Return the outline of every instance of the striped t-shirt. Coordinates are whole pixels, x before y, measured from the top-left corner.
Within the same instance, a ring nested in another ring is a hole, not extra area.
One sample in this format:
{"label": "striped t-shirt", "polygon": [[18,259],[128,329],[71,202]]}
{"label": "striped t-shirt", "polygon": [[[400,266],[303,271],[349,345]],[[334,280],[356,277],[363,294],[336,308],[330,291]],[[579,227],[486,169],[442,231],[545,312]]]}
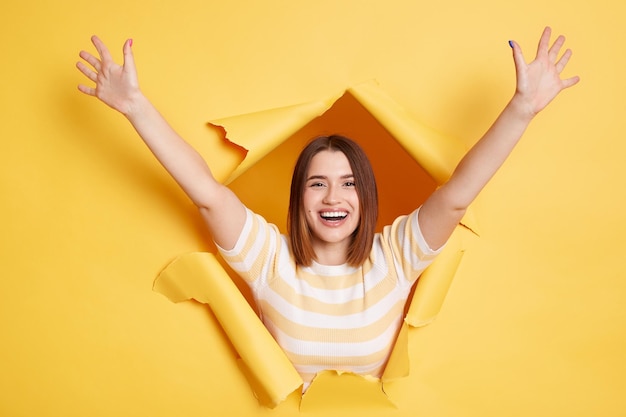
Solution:
{"label": "striped t-shirt", "polygon": [[219,249],[225,260],[250,286],[264,323],[302,377],[306,388],[316,373],[326,370],[347,371],[364,375],[381,376],[402,323],[405,304],[412,286],[422,272],[442,249],[435,251],[428,247],[418,225],[418,209],[407,216],[401,216],[375,236],[371,255],[360,268],[346,265],[328,266],[315,263],[307,267],[297,266],[291,252],[288,237],[281,234],[276,226],[268,223],[260,216],[248,210],[245,225],[233,250]]}

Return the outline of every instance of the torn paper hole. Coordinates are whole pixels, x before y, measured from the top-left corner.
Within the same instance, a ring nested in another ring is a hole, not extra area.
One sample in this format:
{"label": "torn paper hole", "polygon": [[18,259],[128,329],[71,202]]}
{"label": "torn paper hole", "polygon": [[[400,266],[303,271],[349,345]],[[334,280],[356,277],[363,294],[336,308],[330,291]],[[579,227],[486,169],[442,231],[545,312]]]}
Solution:
{"label": "torn paper hole", "polygon": [[[416,190],[416,198],[408,200],[404,189],[381,196],[381,224],[388,224],[398,215],[412,210],[449,176],[463,152],[455,142],[416,122],[374,82],[353,86],[340,96],[314,102],[213,121],[211,125],[223,130],[230,141],[246,150],[247,155],[230,177],[229,185],[248,207],[261,214],[284,231],[291,169],[299,151],[310,138],[318,134],[340,133],[359,140],[372,160],[381,192],[397,183],[397,171],[390,176],[389,163],[395,170],[406,169],[406,176],[417,184],[424,184],[421,190]],[[261,404],[273,407],[302,386],[302,380],[253,310],[216,259],[209,253],[195,253],[182,256],[167,267],[155,281],[155,289],[176,302],[192,298],[208,305],[213,311],[241,358],[242,368]],[[301,407],[317,410],[317,401],[328,402],[325,392],[340,393],[346,405],[350,404],[350,392],[360,392],[359,399],[373,389],[378,395],[371,395],[373,406],[389,407],[391,403],[382,390],[383,383],[408,375],[409,367],[408,333],[433,321],[442,305],[463,254],[464,249],[457,229],[446,248],[419,279],[405,321],[381,380],[357,375],[334,372],[324,373],[315,378],[302,400]],[[473,233],[478,229],[470,208],[462,224]],[[265,188],[254,183],[270,180],[272,184],[272,195],[269,199]]]}

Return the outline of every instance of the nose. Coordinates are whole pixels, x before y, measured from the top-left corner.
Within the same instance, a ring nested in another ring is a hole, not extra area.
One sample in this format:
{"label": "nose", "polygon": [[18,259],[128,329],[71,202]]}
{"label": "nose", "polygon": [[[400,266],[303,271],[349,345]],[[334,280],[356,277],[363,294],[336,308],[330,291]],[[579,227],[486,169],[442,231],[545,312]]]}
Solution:
{"label": "nose", "polygon": [[339,199],[338,192],[336,187],[332,185],[331,185],[327,188],[327,192],[324,196],[323,202],[326,204],[333,205],[338,203]]}

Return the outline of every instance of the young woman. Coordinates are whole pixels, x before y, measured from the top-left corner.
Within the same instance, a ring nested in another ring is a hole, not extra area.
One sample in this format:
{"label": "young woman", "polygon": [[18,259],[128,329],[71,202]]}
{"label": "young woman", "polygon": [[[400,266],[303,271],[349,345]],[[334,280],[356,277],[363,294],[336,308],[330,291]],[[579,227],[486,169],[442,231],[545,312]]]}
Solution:
{"label": "young woman", "polygon": [[124,42],[124,65],[117,65],[101,40],[94,36],[92,40],[99,57],[81,50],[77,67],[96,87],[79,85],[79,91],[95,97],[126,116],[149,148],[197,206],[224,258],[250,285],[265,324],[308,384],[318,371],[333,369],[377,376],[382,374],[401,323],[405,303],[412,286],[441,249],[463,216],[467,208],[509,155],[534,117],[564,89],[578,83],[578,77],[562,79],[560,75],[572,55],[569,49],[560,55],[565,39],[561,35],[550,45],[551,30],[547,27],[541,36],[535,60],[526,64],[520,46],[511,41],[517,77],[516,89],[513,97],[488,131],[463,158],[448,181],[440,187],[415,212],[398,218],[380,233],[374,233],[377,214],[376,185],[370,164],[360,147],[350,139],[336,135],[316,138],[303,150],[294,169],[288,215],[288,236],[281,235],[277,228],[246,208],[231,190],[215,180],[208,166],[198,153],[173,130],[140,90],[130,40]]}

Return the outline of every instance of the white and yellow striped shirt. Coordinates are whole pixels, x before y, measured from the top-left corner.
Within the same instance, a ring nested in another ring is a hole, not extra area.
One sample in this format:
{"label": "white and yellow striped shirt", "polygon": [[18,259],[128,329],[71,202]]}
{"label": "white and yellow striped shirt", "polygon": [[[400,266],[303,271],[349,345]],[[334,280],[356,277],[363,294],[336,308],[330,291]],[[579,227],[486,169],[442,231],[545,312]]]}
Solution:
{"label": "white and yellow striped shirt", "polygon": [[233,250],[219,250],[227,263],[250,285],[261,314],[261,319],[303,378],[306,388],[316,373],[325,370],[338,370],[381,377],[402,322],[405,304],[412,286],[422,272],[442,249],[433,252],[426,243],[416,221],[419,209],[407,216],[401,216],[375,236],[372,252],[362,267],[352,267],[347,265],[329,266],[314,263],[309,267],[296,266],[287,237],[281,234],[276,226],[268,223],[260,216],[247,209],[247,221]]}

